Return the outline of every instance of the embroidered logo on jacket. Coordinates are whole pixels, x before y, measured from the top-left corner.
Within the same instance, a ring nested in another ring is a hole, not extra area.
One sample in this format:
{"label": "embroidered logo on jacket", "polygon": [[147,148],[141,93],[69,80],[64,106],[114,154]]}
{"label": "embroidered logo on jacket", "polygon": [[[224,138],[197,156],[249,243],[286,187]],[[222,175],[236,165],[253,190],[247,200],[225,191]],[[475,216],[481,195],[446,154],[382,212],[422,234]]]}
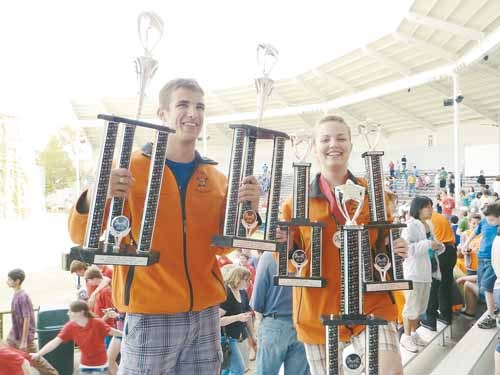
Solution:
{"label": "embroidered logo on jacket", "polygon": [[195,178],[197,182],[197,186],[196,189],[201,192],[206,192],[209,190],[208,187],[208,175],[201,171],[199,173],[198,171],[195,177]]}

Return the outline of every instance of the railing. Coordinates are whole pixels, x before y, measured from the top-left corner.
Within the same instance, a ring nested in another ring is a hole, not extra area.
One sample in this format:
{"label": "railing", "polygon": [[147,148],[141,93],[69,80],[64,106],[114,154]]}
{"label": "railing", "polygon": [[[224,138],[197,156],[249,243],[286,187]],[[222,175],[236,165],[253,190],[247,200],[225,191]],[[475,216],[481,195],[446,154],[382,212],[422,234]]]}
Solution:
{"label": "railing", "polygon": [[[7,311],[0,311],[0,340],[3,340],[4,338],[4,316],[9,315],[11,315],[12,312],[9,310]],[[37,314],[40,308],[39,306],[33,309],[34,312],[36,317],[36,312]],[[35,341],[37,335],[35,333]]]}

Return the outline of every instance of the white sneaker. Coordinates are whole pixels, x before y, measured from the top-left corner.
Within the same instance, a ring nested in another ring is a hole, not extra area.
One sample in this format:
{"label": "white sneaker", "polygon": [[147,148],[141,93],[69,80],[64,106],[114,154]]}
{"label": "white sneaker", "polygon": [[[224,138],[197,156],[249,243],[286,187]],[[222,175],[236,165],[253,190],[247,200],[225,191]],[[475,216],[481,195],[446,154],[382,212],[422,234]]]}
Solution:
{"label": "white sneaker", "polygon": [[418,346],[420,346],[425,347],[428,343],[423,339],[419,336],[417,332],[415,332],[411,334],[411,337],[414,343]]}
{"label": "white sneaker", "polygon": [[418,348],[416,344],[414,342],[412,338],[412,336],[410,336],[403,334],[401,337],[400,342],[401,346],[406,350],[410,352],[414,353],[418,352]]}

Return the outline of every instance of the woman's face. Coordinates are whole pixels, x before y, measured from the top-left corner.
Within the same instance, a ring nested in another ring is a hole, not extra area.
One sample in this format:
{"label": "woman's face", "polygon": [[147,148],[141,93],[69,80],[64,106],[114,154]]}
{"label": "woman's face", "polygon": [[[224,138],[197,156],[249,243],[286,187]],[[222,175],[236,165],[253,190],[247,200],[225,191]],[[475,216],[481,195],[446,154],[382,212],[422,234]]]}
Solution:
{"label": "woman's face", "polygon": [[241,278],[239,285],[238,284],[238,289],[243,290],[247,289],[249,286],[250,278],[249,276],[245,276],[242,280]]}
{"label": "woman's face", "polygon": [[432,205],[428,205],[420,209],[419,214],[419,218],[422,220],[429,220],[432,216]]}
{"label": "woman's face", "polygon": [[333,121],[323,123],[317,126],[315,130],[314,141],[314,150],[317,158],[322,168],[337,168],[341,167],[346,168],[352,148],[348,127],[342,123]]}

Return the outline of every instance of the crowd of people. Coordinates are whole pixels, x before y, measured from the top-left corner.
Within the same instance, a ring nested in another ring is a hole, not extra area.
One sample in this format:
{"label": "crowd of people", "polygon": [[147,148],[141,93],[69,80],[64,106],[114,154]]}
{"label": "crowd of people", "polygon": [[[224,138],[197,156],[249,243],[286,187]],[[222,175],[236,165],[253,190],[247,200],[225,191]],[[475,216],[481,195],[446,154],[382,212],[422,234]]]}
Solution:
{"label": "crowd of people", "polygon": [[[159,93],[158,117],[177,132],[168,136],[166,164],[152,245],[160,254],[159,262],[148,267],[115,266],[113,270],[73,261],[70,271],[86,280],[78,291],[78,300],[69,305],[69,320],[57,337],[38,350],[33,343],[34,325],[33,308],[21,286],[25,276],[20,269],[9,273],[8,283],[14,290],[12,331],[6,344],[0,345],[0,361],[7,355],[20,375],[31,363],[43,374],[58,374],[42,357],[67,340],[74,340],[81,350],[80,371],[123,375],[142,374],[207,374],[242,375],[249,369],[248,361],[255,360],[256,374],[277,375],[283,365],[286,374],[327,374],[327,364],[325,327],[320,320],[321,315],[338,315],[340,311],[340,249],[332,239],[345,220],[332,193],[335,188],[348,182],[366,188],[368,182],[347,169],[352,149],[350,126],[340,116],[329,115],[320,119],[313,131],[313,154],[320,171],[311,179],[309,208],[310,220],[324,223],[322,249],[322,275],[327,280],[324,288],[292,288],[273,285],[273,279],[277,272],[277,260],[275,254],[211,247],[212,236],[219,233],[224,222],[227,179],[215,166],[215,162],[201,156],[194,148],[204,122],[204,92],[195,80],[177,79],[166,84]],[[483,294],[490,314],[481,324],[483,328],[491,328],[495,312],[495,260],[493,248],[500,251],[498,231],[499,205],[490,199],[477,210],[471,208],[477,196],[462,207],[452,207],[454,192],[449,187],[434,203],[429,197],[415,196],[408,211],[395,205],[394,195],[388,194],[390,219],[408,223],[400,238],[393,242],[392,251],[404,258],[404,276],[413,281],[414,289],[405,293],[405,302],[399,305],[391,292],[367,293],[364,297],[364,312],[387,320],[389,325],[379,326],[379,373],[384,374],[403,374],[400,346],[413,352],[426,343],[415,333],[418,324],[435,331],[437,319],[451,324],[453,303],[451,293],[455,263],[461,258],[466,274],[470,300],[461,314],[474,317],[477,299]],[[130,168],[113,168],[107,197],[126,197],[124,212],[131,218],[132,228],[126,242],[134,243],[138,237],[152,148],[150,144],[132,155]],[[74,243],[83,243],[92,192],[91,186],[79,198],[70,212],[69,231]],[[360,357],[364,358],[366,341],[364,326],[340,327],[340,355],[350,342]],[[258,212],[261,196],[260,183],[253,175],[242,179],[238,195],[238,202],[250,202],[253,211]],[[296,227],[291,234],[294,245],[310,257],[311,237],[306,228]],[[357,222],[362,225],[371,222],[367,195]],[[290,220],[293,212],[291,198],[283,202],[281,220]],[[370,244],[385,240],[385,233],[370,229]],[[404,333],[399,339],[397,314],[403,311]],[[289,234],[277,228],[276,241],[286,242]],[[394,165],[389,177],[397,178]],[[410,176],[419,177],[414,166]],[[405,155],[400,162],[406,172]],[[351,215],[357,207],[348,205]],[[453,225],[456,212],[461,216]]]}

